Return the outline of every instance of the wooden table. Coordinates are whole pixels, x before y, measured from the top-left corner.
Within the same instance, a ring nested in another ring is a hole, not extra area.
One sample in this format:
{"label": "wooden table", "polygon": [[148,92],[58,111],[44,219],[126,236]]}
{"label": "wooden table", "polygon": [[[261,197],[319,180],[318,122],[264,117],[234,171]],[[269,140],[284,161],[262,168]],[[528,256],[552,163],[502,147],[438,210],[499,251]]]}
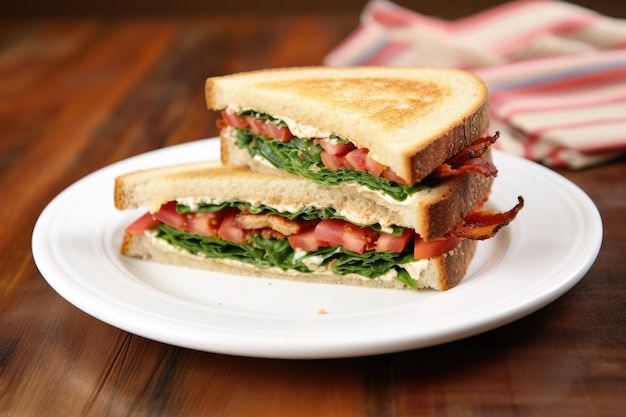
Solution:
{"label": "wooden table", "polygon": [[625,263],[626,243],[626,161],[622,160],[579,172],[559,171],[589,194],[603,216],[605,237],[599,257],[585,278],[569,292],[543,309],[509,325],[464,340],[412,351],[361,358],[298,361],[248,358],[195,351],[151,341],[114,328],[80,311],[53,291],[35,267],[31,251],[31,231],[40,212],[57,193],[90,172],[124,158],[153,149],[216,135],[215,116],[204,108],[203,81],[208,76],[264,67],[319,64],[323,56],[358,25],[357,13],[256,16],[220,16],[177,19],[100,19],[4,21],[0,27],[0,177],[3,202],[0,206],[0,222],[3,238],[0,244],[0,416],[329,416],[623,416],[626,411]]}

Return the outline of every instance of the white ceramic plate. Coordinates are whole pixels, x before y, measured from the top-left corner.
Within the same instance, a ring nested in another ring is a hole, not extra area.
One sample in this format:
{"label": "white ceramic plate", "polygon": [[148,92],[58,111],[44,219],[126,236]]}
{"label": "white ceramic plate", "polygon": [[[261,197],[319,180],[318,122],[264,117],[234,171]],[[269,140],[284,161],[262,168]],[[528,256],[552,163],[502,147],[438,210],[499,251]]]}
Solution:
{"label": "white ceramic plate", "polygon": [[537,164],[507,154],[493,152],[500,172],[496,179],[490,205],[505,211],[515,204],[521,194],[527,203],[516,220],[492,239],[481,243],[464,282],[447,292],[372,289],[321,284],[312,284],[239,276],[173,267],[122,257],[118,251],[124,228],[143,212],[139,211],[120,212],[114,209],[112,200],[114,177],[138,169],[194,160],[218,158],[218,140],[208,139],[157,150],[124,160],[94,172],[66,189],[50,202],[36,223],[32,241],[34,259],[43,276],[58,293],[80,309],[105,322],[132,333],[170,344],[204,351],[256,357],[291,358],[326,358],[378,354],[430,346],[474,335],[511,322],[537,310],[564,294],[582,278],[596,259],[602,239],[602,225],[598,211],[588,196],[568,180]]}

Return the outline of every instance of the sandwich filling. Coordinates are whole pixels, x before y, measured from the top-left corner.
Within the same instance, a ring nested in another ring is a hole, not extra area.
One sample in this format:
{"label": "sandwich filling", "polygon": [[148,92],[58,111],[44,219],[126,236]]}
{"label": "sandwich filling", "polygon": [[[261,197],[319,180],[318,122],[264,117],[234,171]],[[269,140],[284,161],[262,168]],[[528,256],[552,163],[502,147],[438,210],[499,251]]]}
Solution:
{"label": "sandwich filling", "polygon": [[173,201],[163,205],[158,212],[145,214],[126,229],[128,233],[150,233],[173,247],[201,257],[219,258],[248,263],[264,269],[274,267],[306,273],[312,272],[318,267],[324,267],[339,275],[355,274],[370,279],[393,276],[409,287],[416,288],[416,283],[407,269],[419,261],[454,252],[463,239],[488,239],[514,218],[523,205],[523,201],[520,197],[518,204],[506,213],[475,210],[456,226],[443,238],[426,242],[411,229],[399,227],[383,228],[378,225],[358,225],[345,220],[331,208],[321,209],[306,207],[294,213],[283,213],[266,206],[256,206],[243,202],[226,202],[219,204],[200,204],[190,207]]}
{"label": "sandwich filling", "polygon": [[324,185],[337,185],[343,183],[357,183],[370,189],[382,192],[398,201],[403,201],[420,189],[434,185],[442,178],[467,172],[477,172],[486,176],[494,176],[498,173],[494,165],[481,157],[497,139],[498,135],[482,137],[440,166],[431,174],[421,181],[414,184],[409,184],[389,168],[375,159],[368,149],[355,147],[350,141],[333,134],[324,134],[314,131],[310,132],[313,137],[301,137],[293,134],[292,129],[299,134],[308,130],[290,128],[284,120],[251,110],[236,111],[228,110],[222,112],[222,118],[218,124],[220,128],[233,127],[237,146],[242,149],[246,149],[252,158],[261,158],[275,167],[298,175]]}

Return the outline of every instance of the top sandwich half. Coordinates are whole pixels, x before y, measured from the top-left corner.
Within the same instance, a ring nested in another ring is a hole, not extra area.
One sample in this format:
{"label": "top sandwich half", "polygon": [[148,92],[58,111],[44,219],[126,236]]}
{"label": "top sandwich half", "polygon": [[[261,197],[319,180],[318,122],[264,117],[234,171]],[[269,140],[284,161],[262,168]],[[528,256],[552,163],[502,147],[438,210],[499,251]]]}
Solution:
{"label": "top sandwich half", "polygon": [[[263,136],[269,129],[258,125],[258,120],[278,128],[278,144],[289,142],[294,138],[309,140],[291,146],[299,159],[305,158],[311,146],[316,146],[326,168],[338,170],[361,164],[364,172],[408,187],[420,182],[455,156],[484,136],[489,124],[488,91],[484,83],[469,72],[453,69],[378,67],[295,67],[290,68],[262,70],[209,78],[206,83],[206,98],[208,108],[222,112],[222,161],[229,165],[248,164],[260,156],[267,159],[264,164],[282,168],[272,144],[261,147],[253,134],[246,137],[245,130]],[[352,150],[356,150],[346,161],[345,156]],[[308,167],[309,171],[317,171],[319,167]],[[341,182],[349,178],[344,176],[335,182]],[[250,151],[247,147],[259,147]],[[245,156],[241,151],[249,151]]]}

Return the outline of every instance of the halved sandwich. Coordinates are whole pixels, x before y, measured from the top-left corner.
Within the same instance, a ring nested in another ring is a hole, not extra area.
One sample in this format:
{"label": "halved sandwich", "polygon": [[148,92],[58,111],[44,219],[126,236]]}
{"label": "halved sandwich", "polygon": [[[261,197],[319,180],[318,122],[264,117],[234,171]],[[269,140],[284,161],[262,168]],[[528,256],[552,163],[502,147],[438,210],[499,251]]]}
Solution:
{"label": "halved sandwich", "polygon": [[496,176],[497,170],[489,160],[481,157],[482,153],[496,138],[486,134],[489,124],[488,91],[484,83],[470,72],[453,69],[381,67],[297,67],[254,71],[209,78],[205,89],[208,108],[221,112],[221,160],[226,165],[247,165],[256,171],[297,175],[321,184],[347,188],[358,188],[362,194],[377,194],[382,198],[394,201],[405,202],[418,191],[437,185],[445,179],[472,171],[487,177]]}
{"label": "halved sandwich", "polygon": [[[456,178],[464,184],[440,184],[418,193],[420,199],[408,205],[395,202],[382,204],[355,189],[340,190],[334,186],[325,186],[294,175],[278,175],[251,171],[247,166],[227,167],[215,162],[200,162],[136,171],[116,178],[114,201],[119,210],[145,207],[147,212],[126,229],[120,251],[125,255],[169,264],[249,275],[316,282],[394,288],[430,288],[446,290],[458,284],[465,275],[476,248],[476,240],[487,239],[512,220],[523,205],[522,199],[509,212],[484,212],[481,208],[489,193],[491,180],[474,172]],[[450,198],[461,189],[465,191],[459,196]],[[473,206],[466,209],[469,200]]]}

